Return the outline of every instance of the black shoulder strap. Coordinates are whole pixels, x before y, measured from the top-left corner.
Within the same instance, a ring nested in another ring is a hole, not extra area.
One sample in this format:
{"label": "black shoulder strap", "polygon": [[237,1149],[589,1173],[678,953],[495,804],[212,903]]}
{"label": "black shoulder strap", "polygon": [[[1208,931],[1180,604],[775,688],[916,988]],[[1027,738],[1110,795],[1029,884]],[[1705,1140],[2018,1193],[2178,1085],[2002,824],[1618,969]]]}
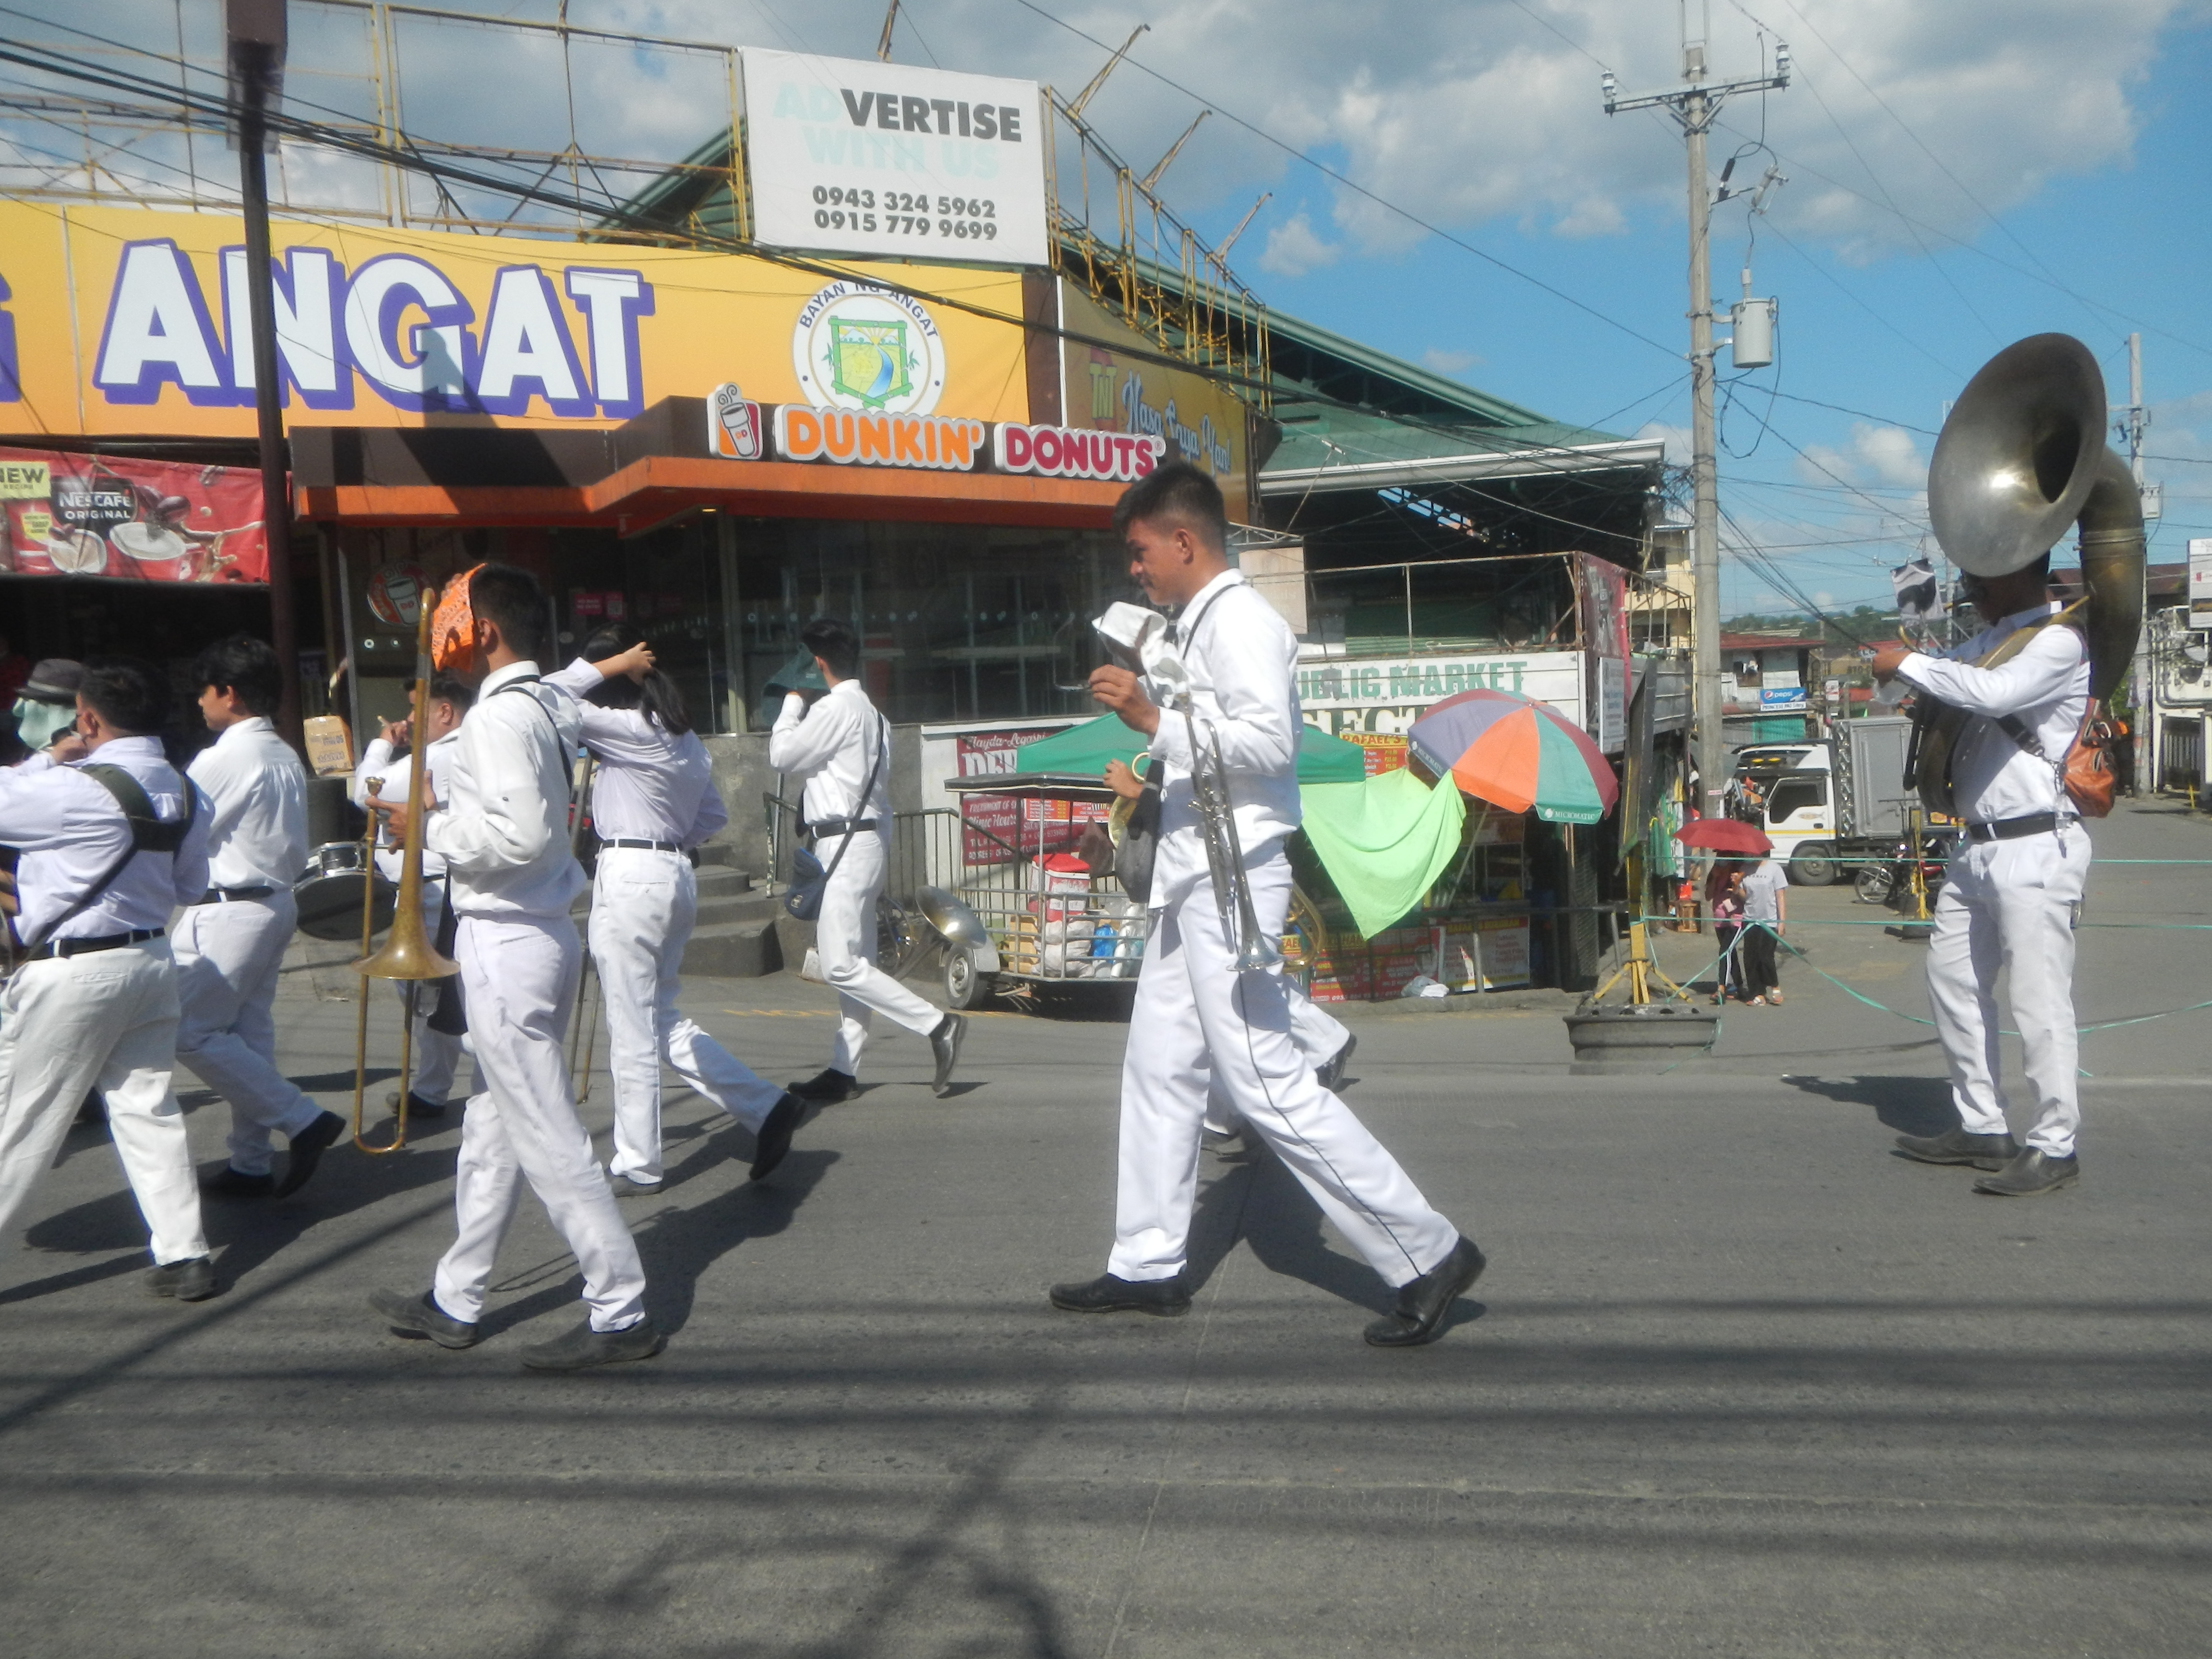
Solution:
{"label": "black shoulder strap", "polygon": [[[563,772],[569,782],[566,794],[567,810],[573,817],[576,804],[576,790],[574,772],[574,757],[568,744],[561,737],[557,720],[540,699],[532,695],[527,699],[546,720],[561,756]],[[500,688],[495,696],[512,691],[519,692],[541,682],[542,676],[532,674],[516,678]]]}
{"label": "black shoulder strap", "polygon": [[89,888],[41,932],[37,939],[24,942],[27,949],[44,944],[60,928],[98,900],[141,852],[175,854],[180,848],[197,817],[200,795],[189,777],[179,775],[185,794],[187,812],[173,823],[159,819],[143,787],[126,770],[111,764],[85,763],[74,769],[105,788],[123,812],[131,832],[131,842]]}

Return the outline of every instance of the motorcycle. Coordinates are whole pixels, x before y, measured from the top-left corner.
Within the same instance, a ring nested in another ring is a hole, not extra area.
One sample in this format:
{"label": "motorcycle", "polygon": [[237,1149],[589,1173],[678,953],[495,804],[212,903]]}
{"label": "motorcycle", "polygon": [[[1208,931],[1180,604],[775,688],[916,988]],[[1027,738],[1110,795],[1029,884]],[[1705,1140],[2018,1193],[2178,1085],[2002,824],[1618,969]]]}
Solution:
{"label": "motorcycle", "polygon": [[[1910,850],[1908,840],[1900,838],[1890,857],[1863,864],[1853,882],[1857,902],[1871,904],[1901,903],[1911,892]],[[1948,860],[1957,832],[1950,830],[1932,830],[1923,835],[1919,861],[1923,889],[1931,901],[1943,879]]]}

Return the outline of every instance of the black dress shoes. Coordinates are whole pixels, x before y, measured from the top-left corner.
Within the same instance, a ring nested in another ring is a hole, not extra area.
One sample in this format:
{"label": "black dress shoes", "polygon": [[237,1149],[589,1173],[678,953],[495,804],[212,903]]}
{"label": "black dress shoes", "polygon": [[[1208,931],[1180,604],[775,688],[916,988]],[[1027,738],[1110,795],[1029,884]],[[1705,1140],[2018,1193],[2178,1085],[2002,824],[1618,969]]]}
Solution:
{"label": "black dress shoes", "polygon": [[444,1348],[459,1350],[474,1346],[479,1340],[477,1325],[452,1318],[435,1305],[428,1292],[411,1297],[395,1291],[378,1291],[368,1298],[372,1308],[384,1317],[392,1331],[404,1337],[429,1340]]}
{"label": "black dress shoes", "polygon": [[[448,1103],[432,1101],[410,1091],[406,1097],[406,1109],[410,1119],[436,1119],[445,1117],[449,1110]],[[400,1104],[400,1095],[395,1091],[387,1094],[385,1103],[387,1109],[396,1113]]]}
{"label": "black dress shoes", "polygon": [[1159,1316],[1177,1316],[1188,1313],[1192,1297],[1181,1275],[1161,1280],[1132,1281],[1108,1273],[1093,1280],[1054,1285],[1048,1293],[1052,1305],[1063,1310],[1090,1313],[1139,1311]]}
{"label": "black dress shoes", "polygon": [[1323,1065],[1316,1069],[1316,1078],[1323,1088],[1334,1093],[1339,1091],[1347,1066],[1357,1047],[1357,1036],[1348,1034],[1343,1046]]}
{"label": "black dress shoes", "polygon": [[794,1133],[804,1120],[808,1103],[793,1092],[786,1091],[757,1132],[756,1152],[749,1171],[749,1180],[759,1181],[773,1172],[787,1156]]}
{"label": "black dress shoes", "polygon": [[1998,1170],[2017,1156],[2020,1149],[2011,1134],[1978,1134],[1954,1128],[1937,1136],[1899,1135],[1895,1142],[1897,1150],[1911,1159],[1936,1164],[1971,1166],[1989,1170]]}
{"label": "black dress shoes", "polygon": [[186,1302],[196,1302],[215,1297],[218,1288],[210,1260],[203,1255],[155,1267],[146,1274],[144,1283],[148,1294]]}
{"label": "black dress shoes", "polygon": [[313,1175],[323,1152],[347,1130],[346,1121],[334,1113],[325,1112],[290,1139],[286,1172],[271,1195],[281,1199],[300,1189]]}
{"label": "black dress shoes", "polygon": [[932,1086],[933,1094],[940,1098],[946,1094],[969,1023],[964,1017],[956,1013],[947,1013],[930,1035],[929,1041],[935,1060],[935,1073]]}
{"label": "black dress shoes", "polygon": [[1419,1346],[1436,1340],[1453,1302],[1473,1285],[1485,1269],[1486,1259],[1473,1242],[1462,1236],[1445,1259],[1429,1272],[1400,1287],[1393,1312],[1366,1327],[1364,1339],[1371,1346],[1395,1347]]}
{"label": "black dress shoes", "polygon": [[599,1332],[592,1328],[587,1320],[565,1335],[526,1348],[521,1357],[526,1368],[545,1371],[575,1371],[599,1365],[647,1358],[661,1353],[666,1344],[666,1337],[647,1318],[618,1332]]}
{"label": "black dress shoes", "polygon": [[853,1097],[858,1091],[855,1075],[829,1067],[812,1079],[788,1085],[788,1092],[811,1103],[823,1105],[841,1103]]}
{"label": "black dress shoes", "polygon": [[2056,1158],[2033,1147],[2022,1150],[1996,1173],[1986,1176],[1974,1183],[1974,1192],[2002,1196],[2034,1196],[2053,1192],[2078,1182],[2080,1172],[2078,1157]]}
{"label": "black dress shoes", "polygon": [[269,1197],[273,1192],[276,1182],[271,1174],[248,1175],[227,1164],[220,1171],[204,1179],[201,1183],[201,1193],[210,1197],[240,1200]]}

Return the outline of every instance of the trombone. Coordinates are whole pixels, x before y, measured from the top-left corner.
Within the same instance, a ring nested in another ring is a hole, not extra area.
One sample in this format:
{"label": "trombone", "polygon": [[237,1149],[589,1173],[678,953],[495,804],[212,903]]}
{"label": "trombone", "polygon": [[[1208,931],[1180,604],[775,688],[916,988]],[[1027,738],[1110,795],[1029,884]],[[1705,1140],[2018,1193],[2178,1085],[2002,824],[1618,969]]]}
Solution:
{"label": "trombone", "polygon": [[[386,1145],[372,1145],[365,1139],[363,1124],[369,991],[372,979],[418,983],[458,974],[459,964],[438,953],[427,936],[422,920],[422,870],[426,824],[422,805],[426,787],[428,708],[432,675],[430,639],[436,592],[426,587],[418,597],[416,670],[411,723],[412,749],[408,793],[408,823],[402,849],[402,873],[389,937],[382,950],[370,956],[374,880],[364,880],[362,958],[352,964],[359,978],[352,1139],[356,1148],[373,1156],[394,1152],[405,1146],[415,1000],[410,997],[401,1036],[399,1099],[393,1136]],[[368,836],[370,860],[379,835],[374,812]],[[368,795],[381,795],[382,778],[368,780]]]}

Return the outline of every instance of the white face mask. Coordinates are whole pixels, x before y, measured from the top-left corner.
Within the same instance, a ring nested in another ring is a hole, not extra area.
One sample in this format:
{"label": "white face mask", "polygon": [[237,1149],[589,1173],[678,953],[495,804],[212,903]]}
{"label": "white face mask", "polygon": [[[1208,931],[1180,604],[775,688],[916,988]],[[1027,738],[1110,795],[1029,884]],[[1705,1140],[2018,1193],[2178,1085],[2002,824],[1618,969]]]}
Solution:
{"label": "white face mask", "polygon": [[46,749],[57,735],[73,727],[77,715],[75,708],[55,704],[21,696],[14,703],[13,714],[20,739],[34,752]]}

